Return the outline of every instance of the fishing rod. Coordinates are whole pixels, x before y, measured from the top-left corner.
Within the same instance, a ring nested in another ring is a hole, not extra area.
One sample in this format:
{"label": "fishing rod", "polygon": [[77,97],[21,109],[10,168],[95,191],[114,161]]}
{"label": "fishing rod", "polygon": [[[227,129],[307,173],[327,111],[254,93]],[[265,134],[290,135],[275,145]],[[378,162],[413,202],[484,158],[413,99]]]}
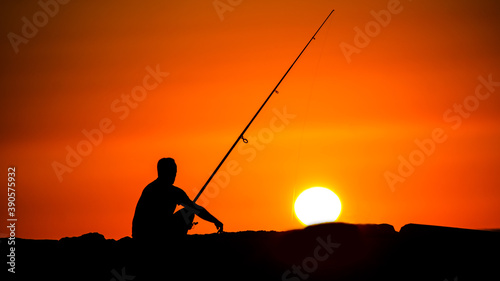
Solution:
{"label": "fishing rod", "polygon": [[314,34],[306,45],[292,64],[271,92],[267,98],[247,125],[246,126],[229,150],[218,165],[207,181],[192,202],[196,202],[212,179],[215,175],[241,139],[244,143],[248,143],[248,140],[244,136],[244,135],[253,122],[269,100],[276,91],[277,93],[277,89],[298,60],[302,54],[307,48],[312,41],[331,15],[334,11],[333,9],[325,20]]}

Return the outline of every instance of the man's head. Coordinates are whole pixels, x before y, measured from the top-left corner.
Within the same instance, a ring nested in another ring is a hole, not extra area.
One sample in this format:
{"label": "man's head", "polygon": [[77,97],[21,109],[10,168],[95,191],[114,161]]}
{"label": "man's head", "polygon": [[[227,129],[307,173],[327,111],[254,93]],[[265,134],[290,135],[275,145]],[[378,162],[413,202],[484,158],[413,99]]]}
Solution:
{"label": "man's head", "polygon": [[163,158],[158,161],[157,165],[158,177],[159,178],[169,183],[169,184],[173,184],[175,180],[177,171],[177,166],[174,159],[170,158]]}

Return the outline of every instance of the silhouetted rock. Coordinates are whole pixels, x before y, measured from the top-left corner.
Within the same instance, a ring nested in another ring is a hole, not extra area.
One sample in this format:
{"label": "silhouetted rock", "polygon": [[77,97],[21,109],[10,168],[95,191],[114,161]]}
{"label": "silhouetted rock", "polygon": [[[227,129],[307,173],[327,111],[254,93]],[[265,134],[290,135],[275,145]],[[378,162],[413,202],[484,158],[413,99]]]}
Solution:
{"label": "silhouetted rock", "polygon": [[492,280],[496,279],[500,280],[500,271],[497,270],[500,263],[500,233],[485,231],[436,226],[412,224],[408,224],[401,228],[399,235],[400,241],[399,253],[405,256],[405,261],[398,264],[403,268],[405,272],[414,272],[413,276],[411,280],[453,280],[457,275],[459,280]]}
{"label": "silhouetted rock", "polygon": [[[104,280],[108,281],[143,280],[355,280],[499,280],[500,274],[497,269],[500,262],[500,233],[496,232],[411,224],[405,226],[397,233],[391,225],[359,225],[340,223],[331,223],[312,226],[299,230],[279,232],[269,231],[248,231],[233,233],[198,235],[189,235],[181,241],[146,241],[141,243],[129,237],[117,240],[105,239],[100,233],[89,233],[79,237],[63,238],[59,240],[40,240],[16,239],[16,273],[7,275],[11,278],[15,275],[17,280]],[[7,253],[6,239],[1,239],[1,253]]]}

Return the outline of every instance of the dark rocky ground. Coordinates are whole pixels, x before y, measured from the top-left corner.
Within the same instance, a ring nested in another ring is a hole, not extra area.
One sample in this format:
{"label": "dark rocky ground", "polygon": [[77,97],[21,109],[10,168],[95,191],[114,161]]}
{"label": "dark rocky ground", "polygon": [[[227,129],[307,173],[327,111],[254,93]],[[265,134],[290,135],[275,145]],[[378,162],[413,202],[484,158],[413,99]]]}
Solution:
{"label": "dark rocky ground", "polygon": [[[397,233],[391,225],[360,225],[333,223],[313,226],[298,230],[278,232],[251,231],[232,233],[200,235],[188,235],[185,240],[172,242],[162,241],[149,241],[145,244],[140,244],[128,237],[119,240],[107,239],[99,233],[90,233],[77,237],[47,240],[16,239],[16,274],[8,273],[9,265],[4,262],[4,272],[0,275],[14,280],[101,280],[109,281],[142,280],[358,280],[461,280],[500,280],[500,232],[472,230],[413,224],[406,225]],[[5,262],[10,248],[6,238],[0,240],[0,249]]]}

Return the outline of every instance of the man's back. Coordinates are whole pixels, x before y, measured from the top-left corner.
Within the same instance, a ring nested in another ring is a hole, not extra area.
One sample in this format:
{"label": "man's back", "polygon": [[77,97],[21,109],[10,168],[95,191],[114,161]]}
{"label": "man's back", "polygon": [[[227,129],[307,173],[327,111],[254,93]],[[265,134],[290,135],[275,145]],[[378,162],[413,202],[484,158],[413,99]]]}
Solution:
{"label": "man's back", "polygon": [[162,182],[158,178],[147,186],[144,189],[137,204],[132,225],[132,237],[143,239],[141,238],[163,237],[168,234],[169,228],[176,206],[177,205],[184,201],[187,196],[185,192],[179,188]]}

